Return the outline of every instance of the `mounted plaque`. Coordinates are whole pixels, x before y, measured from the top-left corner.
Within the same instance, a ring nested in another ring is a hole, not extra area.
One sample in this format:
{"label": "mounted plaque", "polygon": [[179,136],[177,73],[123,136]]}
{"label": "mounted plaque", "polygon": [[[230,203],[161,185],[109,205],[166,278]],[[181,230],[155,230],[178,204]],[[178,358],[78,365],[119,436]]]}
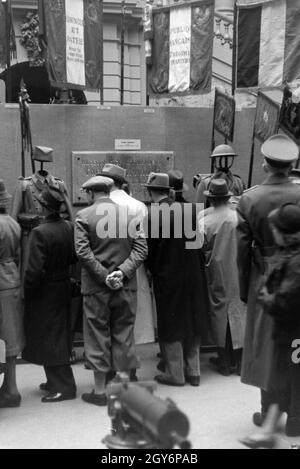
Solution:
{"label": "mounted plaque", "polygon": [[151,152],[141,151],[104,151],[102,152],[72,152],[72,201],[75,206],[82,205],[86,205],[86,197],[81,191],[82,185],[90,178],[100,173],[103,167],[107,163],[117,164],[127,170],[127,177],[133,197],[143,201],[149,200],[146,188],[141,185],[146,183],[148,176],[151,172],[167,172],[174,168],[174,152],[155,151]]}

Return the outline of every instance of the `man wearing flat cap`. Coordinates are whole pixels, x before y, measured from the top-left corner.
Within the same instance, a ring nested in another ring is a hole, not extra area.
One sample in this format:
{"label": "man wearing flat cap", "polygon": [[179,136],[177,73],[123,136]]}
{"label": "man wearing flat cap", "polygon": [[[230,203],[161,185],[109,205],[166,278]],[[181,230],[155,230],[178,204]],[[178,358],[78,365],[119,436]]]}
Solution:
{"label": "man wearing flat cap", "polygon": [[275,245],[273,235],[268,222],[268,215],[285,203],[300,203],[300,187],[288,178],[293,164],[298,158],[299,150],[296,144],[288,137],[283,134],[278,134],[271,137],[262,145],[261,152],[264,158],[263,168],[268,175],[263,183],[245,192],[238,205],[237,210],[239,216],[238,231],[238,259],[240,290],[241,299],[247,304],[247,313],[244,350],[242,365],[242,382],[260,388],[261,392],[261,413],[254,413],[253,420],[256,425],[261,426],[271,404],[276,403],[276,381],[272,373],[273,368],[271,365],[274,358],[274,344],[272,338],[272,320],[268,315],[263,313],[263,309],[258,297],[264,279],[268,274],[274,263]]}
{"label": "man wearing flat cap", "polygon": [[126,207],[116,204],[109,196],[114,180],[104,176],[96,176],[83,185],[83,190],[87,191],[87,196],[90,206],[81,211],[77,214],[75,226],[75,242],[76,252],[82,268],[82,286],[84,317],[84,333],[85,355],[90,368],[94,371],[95,387],[93,392],[83,394],[82,398],[85,402],[100,406],[105,406],[107,402],[105,391],[106,376],[112,370],[117,371],[117,378],[123,380],[129,380],[130,372],[139,366],[134,347],[134,327],[136,311],[136,292],[137,288],[136,271],[145,259],[147,255],[147,245],[144,233],[138,220],[130,215]]}
{"label": "man wearing flat cap", "polygon": [[70,363],[72,335],[71,324],[71,299],[70,268],[76,261],[76,257],[74,245],[74,232],[72,223],[63,219],[60,214],[62,204],[64,200],[59,192],[51,188],[45,188],[39,197],[39,202],[43,208],[41,213],[44,218],[43,222],[32,230],[29,242],[29,254],[25,269],[24,283],[25,295],[25,322],[26,345],[22,356],[25,360],[35,364],[44,366],[47,382],[41,385],[40,389],[48,394],[42,399],[42,403],[52,403],[76,398],[76,387]]}

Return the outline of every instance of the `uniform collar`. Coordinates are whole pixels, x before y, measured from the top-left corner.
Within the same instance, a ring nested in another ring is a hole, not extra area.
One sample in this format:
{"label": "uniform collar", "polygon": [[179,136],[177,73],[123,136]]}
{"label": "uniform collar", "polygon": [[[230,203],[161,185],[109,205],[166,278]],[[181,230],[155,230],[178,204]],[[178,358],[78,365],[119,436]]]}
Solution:
{"label": "uniform collar", "polygon": [[38,171],[33,175],[32,180],[35,185],[39,190],[43,190],[46,181],[49,185],[49,183],[51,179],[51,174],[46,171],[44,171],[45,176],[41,174],[40,175],[40,171]]}
{"label": "uniform collar", "polygon": [[283,184],[291,182],[288,176],[281,174],[269,174],[262,184],[265,185]]}

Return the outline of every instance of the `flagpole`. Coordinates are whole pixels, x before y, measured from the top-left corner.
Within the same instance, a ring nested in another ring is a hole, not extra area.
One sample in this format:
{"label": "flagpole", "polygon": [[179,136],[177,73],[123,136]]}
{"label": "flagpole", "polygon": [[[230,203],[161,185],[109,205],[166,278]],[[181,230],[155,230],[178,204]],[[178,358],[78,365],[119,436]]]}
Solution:
{"label": "flagpole", "polygon": [[121,62],[120,67],[121,65],[120,80],[120,104],[124,106],[124,58],[125,28],[125,0],[122,0],[121,25]]}
{"label": "flagpole", "polygon": [[6,102],[11,104],[12,100],[12,88],[11,65],[11,52],[10,48],[11,36],[11,30],[12,26],[11,21],[11,0],[6,0],[5,4],[6,12],[5,10],[6,16],[6,56],[7,68],[6,91]]}
{"label": "flagpole", "polygon": [[104,19],[103,14],[104,16],[103,7],[103,0],[99,0],[100,18],[101,34],[100,54],[101,56],[101,65],[100,86],[100,105],[103,106],[104,104],[104,67],[103,40],[103,29]]}

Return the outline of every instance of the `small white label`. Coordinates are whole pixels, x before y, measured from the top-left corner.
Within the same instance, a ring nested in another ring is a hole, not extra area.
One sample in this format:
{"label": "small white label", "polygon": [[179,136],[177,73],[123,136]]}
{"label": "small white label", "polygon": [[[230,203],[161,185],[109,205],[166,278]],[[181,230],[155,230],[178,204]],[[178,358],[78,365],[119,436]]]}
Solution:
{"label": "small white label", "polygon": [[137,150],[137,151],[141,150],[141,140],[139,139],[116,139],[115,142],[115,149],[116,151],[129,150],[127,151]]}

